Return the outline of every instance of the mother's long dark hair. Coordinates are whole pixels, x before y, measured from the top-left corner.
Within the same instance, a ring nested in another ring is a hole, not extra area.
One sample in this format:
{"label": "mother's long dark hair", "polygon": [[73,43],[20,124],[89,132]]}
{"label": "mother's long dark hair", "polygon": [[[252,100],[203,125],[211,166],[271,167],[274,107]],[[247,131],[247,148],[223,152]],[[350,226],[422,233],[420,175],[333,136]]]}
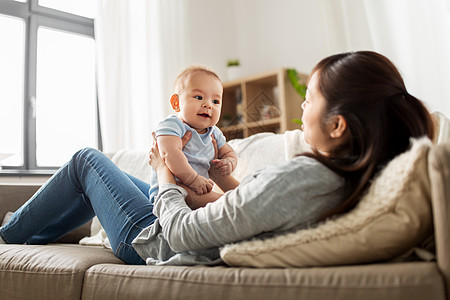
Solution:
{"label": "mother's long dark hair", "polygon": [[318,89],[326,100],[325,124],[329,117],[341,115],[345,118],[350,137],[345,145],[340,149],[339,153],[346,153],[342,156],[336,157],[325,157],[316,151],[311,155],[331,169],[347,179],[348,198],[336,209],[327,213],[326,217],[348,211],[356,205],[369,182],[377,171],[397,155],[407,150],[410,145],[410,137],[416,137],[427,136],[433,139],[434,127],[431,116],[421,101],[408,93],[400,73],[390,60],[378,53],[367,51],[361,51],[334,55],[326,58],[319,62],[310,74],[318,73]]}

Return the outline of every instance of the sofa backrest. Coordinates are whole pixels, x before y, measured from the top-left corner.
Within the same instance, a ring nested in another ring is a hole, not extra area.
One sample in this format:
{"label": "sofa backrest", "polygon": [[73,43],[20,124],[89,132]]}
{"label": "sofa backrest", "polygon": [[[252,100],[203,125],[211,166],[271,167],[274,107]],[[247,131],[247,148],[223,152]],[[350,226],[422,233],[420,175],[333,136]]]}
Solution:
{"label": "sofa backrest", "polygon": [[435,147],[429,152],[428,168],[431,187],[433,218],[436,248],[437,264],[445,279],[445,283],[447,288],[447,295],[450,291],[450,142],[446,142]]}
{"label": "sofa backrest", "polygon": [[39,189],[40,185],[28,184],[0,184],[0,226],[6,213],[15,211],[24,203]]}

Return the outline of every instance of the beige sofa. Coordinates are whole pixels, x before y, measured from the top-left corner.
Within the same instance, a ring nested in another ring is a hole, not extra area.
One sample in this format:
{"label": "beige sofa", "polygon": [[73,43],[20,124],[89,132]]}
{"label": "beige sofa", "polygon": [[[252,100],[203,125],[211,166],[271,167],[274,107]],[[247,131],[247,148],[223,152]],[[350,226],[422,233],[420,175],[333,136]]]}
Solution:
{"label": "beige sofa", "polygon": [[[83,246],[76,243],[82,238],[96,233],[90,223],[70,234],[57,243],[43,246],[11,245],[0,245],[0,299],[195,299],[397,299],[449,299],[450,273],[450,143],[443,143],[431,147],[427,153],[425,177],[429,188],[429,197],[431,204],[437,257],[428,261],[416,260],[387,260],[345,265],[340,264],[303,267],[263,267],[259,268],[239,266],[232,267],[225,265],[213,267],[129,266],[115,257],[110,249],[99,246]],[[284,134],[262,134],[246,139],[245,143],[235,143],[240,161],[240,168],[236,170],[237,178],[261,165],[289,157],[305,147],[297,133],[289,132]],[[9,211],[13,211],[28,199],[39,187],[30,185],[0,185],[0,219]],[[120,151],[113,159],[121,168],[143,179],[147,176],[146,153],[141,151]],[[260,148],[258,159],[251,147]],[[246,162],[251,156],[255,163],[250,165]],[[261,149],[261,144],[268,144],[267,149]]]}

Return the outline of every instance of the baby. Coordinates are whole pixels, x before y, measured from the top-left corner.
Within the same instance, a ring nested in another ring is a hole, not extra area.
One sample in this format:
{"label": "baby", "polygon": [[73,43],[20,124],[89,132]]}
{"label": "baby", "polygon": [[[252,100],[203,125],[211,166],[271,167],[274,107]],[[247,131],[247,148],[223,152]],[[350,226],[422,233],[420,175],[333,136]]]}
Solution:
{"label": "baby", "polygon": [[[202,66],[192,66],[182,72],[177,78],[175,84],[175,92],[170,99],[171,106],[178,115],[170,115],[158,124],[155,133],[161,155],[170,170],[182,184],[188,187],[199,195],[211,192],[214,183],[209,179],[208,173],[211,162],[221,175],[230,175],[237,165],[237,156],[231,147],[227,144],[223,134],[216,125],[220,117],[222,102],[223,87],[219,77],[212,71]],[[152,202],[158,191],[158,184],[156,175],[153,170],[151,178],[149,197]],[[191,132],[191,138],[183,148],[182,138],[187,132]],[[212,137],[213,136],[217,144],[218,158],[214,160],[215,154]]]}

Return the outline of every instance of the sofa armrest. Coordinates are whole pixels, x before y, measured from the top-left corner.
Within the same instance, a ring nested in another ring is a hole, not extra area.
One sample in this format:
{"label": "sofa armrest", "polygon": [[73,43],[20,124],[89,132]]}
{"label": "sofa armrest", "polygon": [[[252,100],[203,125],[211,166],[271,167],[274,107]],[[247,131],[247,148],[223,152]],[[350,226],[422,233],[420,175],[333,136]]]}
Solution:
{"label": "sofa armrest", "polygon": [[[10,211],[13,212],[15,211],[31,197],[40,187],[40,185],[24,184],[0,184],[0,225],[6,213]],[[90,221],[82,226],[76,229],[57,240],[57,242],[70,243],[77,243],[82,238],[90,235]]]}
{"label": "sofa armrest", "polygon": [[435,147],[430,151],[428,168],[431,187],[433,218],[436,243],[436,248],[437,264],[444,277],[447,290],[447,293],[450,293],[450,183],[450,143],[444,143]]}
{"label": "sofa armrest", "polygon": [[16,210],[32,196],[40,187],[40,185],[22,184],[0,184],[0,221],[2,220],[7,212],[10,211],[14,212]]}

